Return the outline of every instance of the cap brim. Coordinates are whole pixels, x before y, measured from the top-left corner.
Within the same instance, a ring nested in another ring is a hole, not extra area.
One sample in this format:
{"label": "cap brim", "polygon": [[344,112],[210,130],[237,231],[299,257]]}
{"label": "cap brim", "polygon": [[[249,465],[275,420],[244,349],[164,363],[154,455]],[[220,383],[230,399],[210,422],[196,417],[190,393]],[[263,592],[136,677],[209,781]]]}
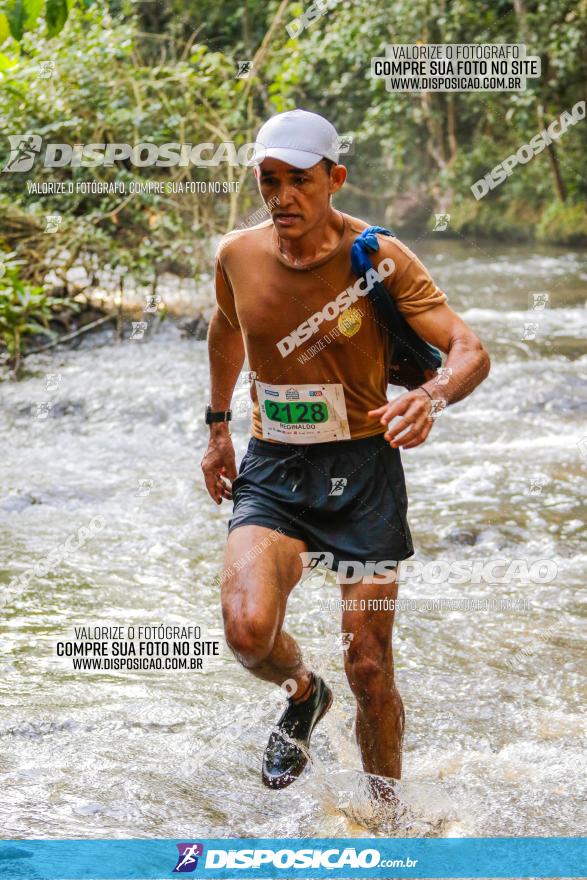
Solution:
{"label": "cap brim", "polygon": [[322,160],[323,156],[319,154],[286,148],[266,148],[260,144],[256,144],[254,153],[252,159],[252,164],[259,165],[267,158],[273,158],[297,168],[304,169],[310,168]]}

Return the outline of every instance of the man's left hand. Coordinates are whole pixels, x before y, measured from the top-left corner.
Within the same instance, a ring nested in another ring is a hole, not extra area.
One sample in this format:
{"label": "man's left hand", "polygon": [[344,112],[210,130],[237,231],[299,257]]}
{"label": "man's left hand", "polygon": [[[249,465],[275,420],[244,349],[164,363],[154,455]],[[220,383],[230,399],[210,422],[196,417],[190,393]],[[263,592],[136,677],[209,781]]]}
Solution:
{"label": "man's left hand", "polygon": [[420,389],[416,389],[374,410],[369,411],[368,415],[373,418],[378,418],[383,425],[387,426],[397,415],[401,419],[388,429],[384,435],[385,440],[394,448],[400,447],[407,449],[419,446],[427,439],[433,424],[431,399],[426,392]]}

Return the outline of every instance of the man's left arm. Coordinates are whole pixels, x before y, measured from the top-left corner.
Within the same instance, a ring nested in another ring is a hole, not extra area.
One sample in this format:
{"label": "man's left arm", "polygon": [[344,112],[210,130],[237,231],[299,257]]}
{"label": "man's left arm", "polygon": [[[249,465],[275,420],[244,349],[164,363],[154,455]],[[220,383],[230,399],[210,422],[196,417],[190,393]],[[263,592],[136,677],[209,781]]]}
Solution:
{"label": "man's left arm", "polygon": [[448,305],[444,303],[414,315],[405,315],[407,321],[421,337],[447,354],[447,359],[441,372],[422,386],[369,413],[370,417],[377,418],[386,426],[398,415],[401,419],[385,433],[384,438],[394,447],[413,448],[422,444],[426,439],[433,425],[432,411],[441,409],[466,397],[487,377],[490,367],[489,355],[476,335],[467,325]]}

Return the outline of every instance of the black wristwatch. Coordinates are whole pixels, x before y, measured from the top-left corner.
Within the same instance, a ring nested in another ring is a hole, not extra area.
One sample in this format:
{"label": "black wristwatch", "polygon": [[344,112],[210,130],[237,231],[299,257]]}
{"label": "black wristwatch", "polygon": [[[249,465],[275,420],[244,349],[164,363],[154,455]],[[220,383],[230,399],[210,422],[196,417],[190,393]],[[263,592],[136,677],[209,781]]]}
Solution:
{"label": "black wristwatch", "polygon": [[207,405],[205,413],[205,423],[208,425],[218,422],[229,422],[232,418],[232,410],[222,411],[212,411],[211,405]]}

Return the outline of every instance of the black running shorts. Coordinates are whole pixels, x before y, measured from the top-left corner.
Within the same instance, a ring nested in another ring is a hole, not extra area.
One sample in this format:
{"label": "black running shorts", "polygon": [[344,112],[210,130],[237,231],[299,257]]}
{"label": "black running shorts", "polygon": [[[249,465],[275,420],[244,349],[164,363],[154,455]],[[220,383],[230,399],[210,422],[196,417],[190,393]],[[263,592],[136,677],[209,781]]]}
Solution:
{"label": "black running shorts", "polygon": [[333,553],[335,571],[341,561],[373,562],[394,560],[399,561],[413,555],[413,546],[407,520],[407,494],[399,449],[390,447],[381,434],[370,438],[303,445],[269,442],[252,438],[232,486],[234,507],[228,526],[230,531],[244,525],[257,525],[281,530],[284,534],[305,541],[309,551]]}

